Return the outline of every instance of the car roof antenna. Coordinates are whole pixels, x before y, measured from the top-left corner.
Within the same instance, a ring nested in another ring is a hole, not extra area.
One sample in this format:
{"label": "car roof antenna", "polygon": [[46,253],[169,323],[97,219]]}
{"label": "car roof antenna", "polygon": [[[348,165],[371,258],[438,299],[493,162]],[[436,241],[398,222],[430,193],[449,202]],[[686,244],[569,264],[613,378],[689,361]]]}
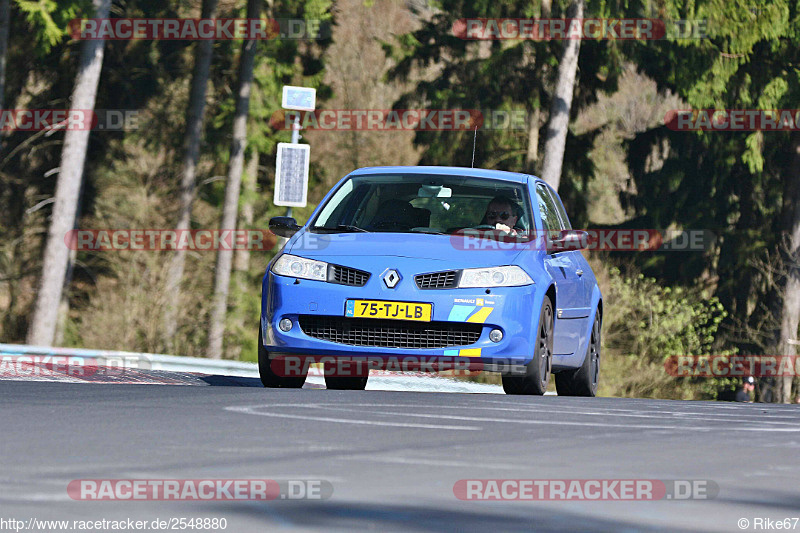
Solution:
{"label": "car roof antenna", "polygon": [[478,125],[475,126],[473,142],[472,161],[471,168],[474,168],[475,152],[477,133]]}

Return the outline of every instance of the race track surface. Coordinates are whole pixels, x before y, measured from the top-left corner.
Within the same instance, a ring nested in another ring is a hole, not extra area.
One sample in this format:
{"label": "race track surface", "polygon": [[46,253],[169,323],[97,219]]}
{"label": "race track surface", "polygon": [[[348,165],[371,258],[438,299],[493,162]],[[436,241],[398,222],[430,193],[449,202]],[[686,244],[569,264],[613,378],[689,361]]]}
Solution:
{"label": "race track surface", "polygon": [[[1,381],[0,517],[7,519],[110,520],[191,517],[226,518],[228,531],[316,530],[445,531],[754,531],[754,519],[800,516],[800,410],[796,406],[594,398],[528,397],[477,394],[373,391],[273,390],[260,388],[256,379],[209,376],[200,379],[205,386]],[[84,501],[72,499],[66,490],[71,481],[85,479],[188,479],[320,480],[331,484],[334,493],[326,500],[223,501]],[[454,495],[454,484],[467,479],[608,479],[705,480],[720,490],[714,499],[635,501],[462,501]],[[749,519],[749,528],[737,527],[740,518]]]}

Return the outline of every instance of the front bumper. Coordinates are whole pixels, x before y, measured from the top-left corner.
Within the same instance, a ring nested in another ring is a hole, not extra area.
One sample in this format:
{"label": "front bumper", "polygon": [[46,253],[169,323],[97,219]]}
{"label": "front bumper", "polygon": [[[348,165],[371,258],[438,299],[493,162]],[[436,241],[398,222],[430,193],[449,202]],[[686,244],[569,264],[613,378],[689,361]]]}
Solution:
{"label": "front bumper", "polygon": [[[279,276],[268,270],[263,280],[261,323],[264,344],[269,354],[297,354],[319,356],[344,356],[398,358],[443,357],[474,358],[485,365],[523,364],[530,360],[535,338],[531,338],[537,330],[538,313],[532,312],[541,308],[542,294],[538,294],[537,285],[492,288],[488,295],[486,289],[445,289],[423,290],[417,288],[412,276],[425,270],[414,269],[398,260],[393,265],[404,277],[395,288],[389,289],[382,281],[382,274],[371,269],[372,275],[366,285],[358,287]],[[300,326],[299,316],[344,317],[347,299],[364,299],[430,303],[433,305],[432,322],[455,324],[471,323],[481,328],[478,340],[468,345],[431,348],[395,348],[344,344],[309,336]],[[279,329],[278,324],[284,318],[291,319],[293,326],[287,333]],[[504,336],[500,342],[491,341],[488,334],[494,329],[502,330]]]}

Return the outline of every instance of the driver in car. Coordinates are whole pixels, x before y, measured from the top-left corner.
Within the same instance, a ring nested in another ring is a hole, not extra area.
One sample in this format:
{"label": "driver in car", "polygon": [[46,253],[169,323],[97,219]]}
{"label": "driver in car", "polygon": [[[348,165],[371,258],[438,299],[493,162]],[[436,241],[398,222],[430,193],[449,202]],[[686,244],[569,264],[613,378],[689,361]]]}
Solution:
{"label": "driver in car", "polygon": [[515,228],[518,221],[518,208],[514,202],[506,196],[497,196],[491,200],[487,207],[482,224],[493,226],[496,229],[512,235],[517,235],[519,228]]}

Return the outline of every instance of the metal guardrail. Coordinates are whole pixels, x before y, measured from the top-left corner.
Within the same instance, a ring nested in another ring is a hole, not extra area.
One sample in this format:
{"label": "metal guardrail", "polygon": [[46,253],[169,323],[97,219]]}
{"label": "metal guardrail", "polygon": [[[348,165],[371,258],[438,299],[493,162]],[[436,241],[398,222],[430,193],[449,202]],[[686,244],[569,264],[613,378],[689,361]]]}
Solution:
{"label": "metal guardrail", "polygon": [[91,359],[102,365],[144,369],[183,372],[194,372],[208,374],[219,374],[249,377],[258,377],[258,369],[255,363],[225,360],[216,360],[181,356],[107,350],[96,350],[73,348],[36,346],[0,343],[0,356],[39,356],[43,357],[52,356]]}

